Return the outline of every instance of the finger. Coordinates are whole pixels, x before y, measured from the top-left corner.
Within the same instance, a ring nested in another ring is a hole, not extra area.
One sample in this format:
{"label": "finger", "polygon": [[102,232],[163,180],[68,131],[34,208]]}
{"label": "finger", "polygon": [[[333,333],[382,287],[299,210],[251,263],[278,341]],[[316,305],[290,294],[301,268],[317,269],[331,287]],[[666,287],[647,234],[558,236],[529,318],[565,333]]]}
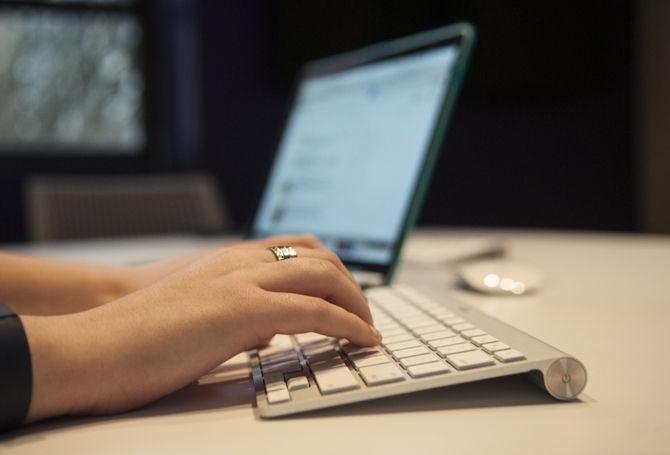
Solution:
{"label": "finger", "polygon": [[[245,262],[267,262],[265,263],[277,262],[277,258],[270,248],[254,247],[256,248],[247,247],[249,248],[236,248],[225,250],[220,250],[219,253],[225,253],[223,259],[230,262],[231,254],[235,256],[237,260],[241,260]],[[336,254],[328,250],[306,248],[306,247],[295,248],[298,258],[315,258],[329,261],[348,277],[352,282],[361,292],[360,287],[354,278],[341,261]]]}
{"label": "finger", "polygon": [[356,280],[337,255],[329,249],[324,246],[317,237],[311,234],[296,236],[276,236],[263,239],[241,242],[228,245],[227,247],[233,248],[246,249],[257,248],[266,249],[275,246],[281,246],[304,247],[323,252],[323,257],[329,260],[342,269],[345,273],[353,282],[357,284]]}
{"label": "finger", "polygon": [[358,285],[354,283],[336,266],[332,262],[323,259],[308,257],[299,257],[294,259],[270,263],[256,270],[256,283],[264,289],[276,292],[286,292],[307,295],[327,300],[357,315],[371,325],[373,322],[367,299]]}
{"label": "finger", "polygon": [[337,338],[345,338],[354,343],[361,346],[373,346],[382,342],[378,331],[355,314],[347,311],[320,298],[290,293],[276,293],[270,292],[270,298],[271,302],[276,311],[273,318],[273,322],[277,333],[286,334],[293,334],[309,332],[315,332]]}
{"label": "finger", "polygon": [[[302,279],[306,281],[300,289],[306,290],[310,289],[313,293],[316,292],[319,297],[329,300],[336,299],[332,302],[340,305],[349,310],[354,312],[372,324],[372,318],[366,296],[358,283],[335,254],[327,251],[309,250],[302,249],[298,255],[299,260],[311,259],[312,267],[308,268],[310,273],[315,273],[323,277],[315,281],[306,280],[304,275]],[[341,276],[338,276],[329,266],[329,264],[333,266],[349,281],[349,285],[341,286]],[[335,286],[328,289],[322,287],[320,292],[316,286],[324,282]],[[297,289],[292,284],[286,283],[291,287],[289,291]],[[331,278],[338,277],[334,284]],[[323,264],[319,264],[314,261],[326,262]]]}
{"label": "finger", "polygon": [[[351,273],[346,267],[335,253],[326,249],[317,249],[295,248],[298,258],[303,258],[307,257],[320,259],[329,261],[335,266],[358,288],[361,293],[363,292],[358,283]],[[272,259],[276,261],[276,256],[269,249],[265,249],[270,253]]]}
{"label": "finger", "polygon": [[[272,263],[277,262],[277,258],[269,248],[249,247],[244,248],[230,248],[217,251],[223,261],[222,270],[231,271],[231,267],[235,265],[239,266],[241,263],[258,262]],[[335,253],[328,250],[299,247],[296,250],[299,259],[312,258],[327,261],[340,270],[347,278],[358,292],[365,298],[363,292],[358,283]],[[295,261],[295,258],[290,259]]]}
{"label": "finger", "polygon": [[327,260],[332,263],[346,275],[355,285],[361,292],[363,292],[358,282],[357,281],[338,256],[331,250],[326,249],[324,250],[312,250],[312,257],[316,257]]}

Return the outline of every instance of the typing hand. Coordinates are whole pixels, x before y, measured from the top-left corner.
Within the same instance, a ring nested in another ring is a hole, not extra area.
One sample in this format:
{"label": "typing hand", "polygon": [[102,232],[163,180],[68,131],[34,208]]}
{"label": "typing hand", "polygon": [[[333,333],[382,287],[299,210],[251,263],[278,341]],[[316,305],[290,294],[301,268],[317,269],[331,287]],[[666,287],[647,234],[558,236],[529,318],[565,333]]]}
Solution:
{"label": "typing hand", "polygon": [[336,256],[321,247],[298,246],[296,241],[287,240],[280,243],[294,244],[299,258],[278,261],[263,243],[218,249],[149,286],[113,302],[84,312],[61,316],[23,318],[33,357],[34,388],[29,421],[61,414],[96,414],[118,412],[139,406],[184,386],[237,353],[261,344],[276,334],[291,334],[315,331],[329,336],[346,338],[359,345],[368,346],[379,344],[379,335],[373,328],[367,300],[361,290]]}

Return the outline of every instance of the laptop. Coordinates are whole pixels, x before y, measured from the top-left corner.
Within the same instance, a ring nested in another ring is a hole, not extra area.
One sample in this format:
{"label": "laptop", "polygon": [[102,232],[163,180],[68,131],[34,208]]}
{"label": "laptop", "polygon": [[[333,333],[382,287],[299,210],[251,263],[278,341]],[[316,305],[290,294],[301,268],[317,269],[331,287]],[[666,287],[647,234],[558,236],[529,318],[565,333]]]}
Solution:
{"label": "laptop", "polygon": [[405,285],[391,285],[404,241],[418,217],[475,41],[475,30],[469,23],[459,23],[306,64],[300,75],[287,122],[247,236],[252,238],[311,232],[338,255],[366,289],[375,324],[383,336],[382,346],[363,348],[315,333],[278,337],[272,346],[250,353],[259,416],[273,417],[506,375],[530,373],[557,399],[574,399],[586,384],[586,370],[577,359],[463,304],[431,295]]}
{"label": "laptop", "polygon": [[416,220],[434,167],[442,147],[444,134],[454,107],[474,42],[475,32],[469,24],[458,24],[306,64],[301,73],[285,129],[270,174],[248,233],[251,238],[308,232],[316,234],[325,245],[337,253],[344,263],[366,281],[378,284],[391,282],[404,239]]}

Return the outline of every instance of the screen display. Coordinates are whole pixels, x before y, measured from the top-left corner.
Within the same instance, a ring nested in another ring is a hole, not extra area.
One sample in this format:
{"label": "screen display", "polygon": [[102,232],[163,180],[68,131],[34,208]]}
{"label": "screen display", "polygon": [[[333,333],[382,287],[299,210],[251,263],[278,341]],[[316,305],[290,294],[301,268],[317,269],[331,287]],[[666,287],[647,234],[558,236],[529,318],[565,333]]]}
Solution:
{"label": "screen display", "polygon": [[448,45],[360,66],[335,73],[310,77],[301,84],[254,222],[253,235],[260,236],[293,233],[314,233],[345,261],[384,265],[391,261],[436,123],[459,51],[458,45]]}
{"label": "screen display", "polygon": [[56,155],[72,153],[81,154],[133,154],[141,151],[145,144],[144,107],[144,76],[140,66],[142,35],[142,27],[137,17],[131,13],[32,7],[0,8],[0,117],[0,155],[20,156],[24,154]]}

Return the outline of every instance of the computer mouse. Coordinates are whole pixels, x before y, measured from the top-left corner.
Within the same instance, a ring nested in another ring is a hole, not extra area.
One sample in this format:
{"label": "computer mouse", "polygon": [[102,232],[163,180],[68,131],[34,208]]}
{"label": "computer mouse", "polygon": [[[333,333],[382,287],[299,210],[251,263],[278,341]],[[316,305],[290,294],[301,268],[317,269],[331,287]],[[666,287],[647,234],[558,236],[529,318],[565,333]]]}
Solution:
{"label": "computer mouse", "polygon": [[539,289],[542,283],[542,279],[540,273],[531,268],[509,260],[497,259],[462,264],[456,273],[462,281],[470,288],[485,294],[498,294],[519,295],[533,292]]}

